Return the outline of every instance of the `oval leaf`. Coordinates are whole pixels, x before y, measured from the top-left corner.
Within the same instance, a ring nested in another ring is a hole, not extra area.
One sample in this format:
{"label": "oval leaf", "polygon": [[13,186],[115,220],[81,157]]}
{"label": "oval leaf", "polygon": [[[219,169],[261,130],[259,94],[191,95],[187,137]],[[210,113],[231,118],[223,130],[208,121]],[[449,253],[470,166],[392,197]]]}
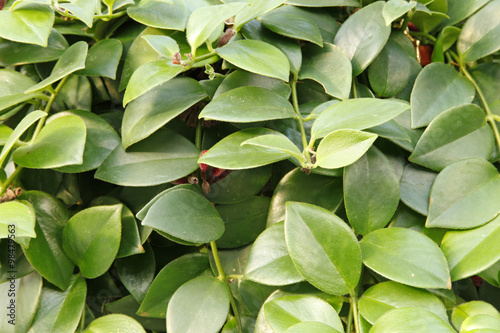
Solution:
{"label": "oval leaf", "polygon": [[358,283],[361,272],[361,251],[357,240],[353,232],[346,223],[332,213],[322,208],[305,203],[290,202],[286,203],[285,235],[289,254],[297,269],[310,283],[319,289],[334,295],[341,295],[351,292]]}
{"label": "oval leaf", "polygon": [[279,49],[272,45],[258,40],[239,40],[228,44],[223,47],[216,49],[217,54],[224,59],[234,65],[248,71],[266,76],[274,77],[282,80],[288,82],[290,69],[288,59]]}
{"label": "oval leaf", "polygon": [[306,17],[287,13],[276,13],[272,12],[261,17],[260,20],[265,27],[274,32],[284,36],[296,39],[305,40],[316,44],[322,46],[323,41],[318,27],[315,22]]}
{"label": "oval leaf", "polygon": [[110,314],[98,318],[91,322],[87,328],[84,332],[87,333],[104,333],[112,331],[127,333],[146,333],[142,325],[134,319],[126,315],[120,314]]}
{"label": "oval leaf", "polygon": [[407,164],[404,169],[403,175],[400,183],[401,201],[420,214],[427,216],[431,190],[433,184],[436,178],[437,174],[431,171],[412,164]]}
{"label": "oval leaf", "polygon": [[111,206],[100,206],[88,208],[77,213],[69,220],[64,230],[63,237],[63,247],[68,256],[75,264],[79,266],[82,275],[88,278],[95,278],[105,273],[114,261],[119,249],[121,232],[121,216],[122,204]]}
{"label": "oval leaf", "polygon": [[492,305],[483,301],[472,301],[460,304],[454,308],[451,317],[451,321],[454,326],[459,329],[464,321],[468,318],[480,314],[485,314],[490,315],[496,317],[500,319],[500,314],[496,308]]}
{"label": "oval leaf", "polygon": [[27,204],[17,201],[12,201],[8,202],[0,203],[0,223],[1,227],[0,232],[0,238],[9,238],[17,241],[16,238],[27,237],[36,238],[35,227],[35,212],[29,203]]}
{"label": "oval leaf", "polygon": [[134,6],[127,8],[127,14],[134,20],[148,26],[164,29],[178,30],[183,31],[185,28],[189,13],[183,0],[173,0],[169,1],[161,0],[153,0],[151,1],[141,1]]}
{"label": "oval leaf", "polygon": [[500,332],[500,318],[486,314],[478,314],[467,318],[463,323],[460,328],[460,333],[474,333],[483,332],[492,333],[496,333]]}
{"label": "oval leaf", "polygon": [[289,139],[284,135],[280,133],[271,134],[260,136],[244,141],[241,145],[252,145],[260,147],[273,149],[287,153],[297,159],[300,163],[304,163],[306,160],[299,150],[297,146]]}
{"label": "oval leaf", "polygon": [[425,309],[412,307],[405,307],[392,310],[388,312],[377,320],[374,326],[371,328],[370,333],[408,332],[417,333],[425,333],[429,332],[438,333],[452,333],[456,332],[447,322],[433,313]]}
{"label": "oval leaf", "polygon": [[441,249],[428,237],[418,232],[412,230],[401,228],[385,228],[373,231],[364,237],[360,243],[363,256],[363,263],[377,273],[390,279],[404,284],[421,288],[436,288],[451,289],[451,284],[450,275],[447,262]]}
{"label": "oval leaf", "polygon": [[318,322],[300,322],[296,324],[287,329],[285,333],[339,333],[342,332],[335,329],[328,325]]}
{"label": "oval leaf", "polygon": [[466,229],[479,226],[493,219],[500,211],[500,175],[494,166],[486,160],[478,159],[469,159],[457,162],[445,168],[437,177],[432,188],[428,217],[426,223],[426,227],[436,227],[462,229]]}
{"label": "oval leaf", "polygon": [[98,42],[91,47],[88,52],[85,63],[85,68],[77,72],[78,75],[95,76],[101,76],[110,78],[114,80],[116,77],[116,73],[123,50],[122,43],[117,39],[113,39],[109,38]]}
{"label": "oval leaf", "polygon": [[175,292],[170,301],[167,311],[167,331],[170,333],[196,333],[200,332],[215,333],[221,329],[226,319],[229,309],[229,299],[228,290],[225,284],[217,278],[211,277],[198,277],[184,284]]}

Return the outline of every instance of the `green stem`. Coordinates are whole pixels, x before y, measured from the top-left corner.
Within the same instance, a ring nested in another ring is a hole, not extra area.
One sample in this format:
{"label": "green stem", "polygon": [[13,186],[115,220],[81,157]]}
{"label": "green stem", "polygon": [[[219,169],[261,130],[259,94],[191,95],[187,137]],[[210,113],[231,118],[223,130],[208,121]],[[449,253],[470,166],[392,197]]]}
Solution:
{"label": "green stem", "polygon": [[414,31],[410,32],[410,35],[414,37],[424,37],[428,39],[432,42],[434,43],[436,42],[436,38],[433,36],[427,33],[421,32],[412,32]]}
{"label": "green stem", "polygon": [[353,78],[352,81],[352,87],[353,97],[354,99],[358,98],[356,83],[356,78]]}
{"label": "green stem", "polygon": [[499,148],[500,148],[500,134],[495,120],[495,116],[491,110],[483,91],[463,64],[463,62],[460,62],[460,69],[473,85],[475,88],[480,98],[486,112],[486,118],[493,130],[496,141]]}
{"label": "green stem", "polygon": [[361,332],[359,319],[358,304],[357,294],[357,290],[355,290],[350,293],[351,299],[351,306],[350,310],[352,310],[355,330],[356,333],[360,333]]}
{"label": "green stem", "polygon": [[240,318],[236,303],[231,291],[228,280],[228,276],[224,272],[220,258],[218,252],[217,246],[215,241],[211,241],[210,244],[213,256],[216,266],[218,273],[218,279],[225,283],[228,290],[231,305],[234,315],[236,319],[237,327],[239,333],[243,333],[241,322],[241,318]]}
{"label": "green stem", "polygon": [[80,325],[80,332],[83,332],[85,328],[85,320],[86,308],[84,307],[81,318]]}
{"label": "green stem", "polygon": [[0,187],[0,196],[2,196],[11,183],[16,179],[22,170],[23,168],[19,166],[14,170],[14,171],[8,178]]}
{"label": "green stem", "polygon": [[352,329],[353,313],[353,308],[351,303],[349,310],[347,321],[347,326],[346,333],[352,333]]}
{"label": "green stem", "polygon": [[228,279],[239,280],[243,278],[243,275],[239,274],[228,274],[227,277]]}
{"label": "green stem", "polygon": [[199,149],[197,150],[201,150],[202,146],[202,120],[198,118],[197,123],[195,138],[195,146]]}
{"label": "green stem", "polygon": [[302,139],[303,147],[303,154],[306,159],[306,166],[312,166],[312,162],[311,157],[309,153],[308,148],[307,138],[304,125],[304,119],[301,114],[299,109],[297,92],[296,85],[298,78],[298,74],[296,72],[293,76],[293,79],[291,83],[292,95],[292,102],[294,110],[296,114],[296,117],[298,121]]}

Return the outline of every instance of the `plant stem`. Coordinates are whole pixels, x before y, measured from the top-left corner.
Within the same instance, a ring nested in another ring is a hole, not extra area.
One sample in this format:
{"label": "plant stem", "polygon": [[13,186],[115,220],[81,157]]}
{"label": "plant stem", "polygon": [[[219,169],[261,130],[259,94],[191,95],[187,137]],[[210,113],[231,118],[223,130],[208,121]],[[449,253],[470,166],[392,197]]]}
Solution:
{"label": "plant stem", "polygon": [[16,179],[22,170],[23,168],[19,166],[14,170],[14,171],[2,185],[0,185],[0,196],[2,196],[11,183]]}
{"label": "plant stem", "polygon": [[356,83],[356,78],[353,78],[352,81],[352,87],[353,97],[354,99],[358,98]]}
{"label": "plant stem", "polygon": [[490,108],[486,98],[480,87],[469,72],[464,65],[462,61],[460,61],[460,69],[473,85],[475,88],[480,98],[486,112],[486,118],[492,128],[498,146],[500,149],[500,135],[495,119],[496,118]]}
{"label": "plant stem", "polygon": [[354,323],[355,331],[356,333],[360,333],[361,332],[359,318],[358,305],[357,292],[357,288],[350,293],[351,299],[351,305],[350,312],[352,309]]}
{"label": "plant stem", "polygon": [[236,319],[237,327],[239,333],[243,333],[241,321],[235,300],[232,294],[227,277],[223,269],[221,261],[218,252],[217,246],[215,241],[211,241],[210,244],[215,263],[217,268],[218,274],[218,279],[225,283],[228,290],[231,306],[233,310],[234,315]]}
{"label": "plant stem", "polygon": [[352,333],[352,329],[353,313],[353,307],[351,303],[350,306],[347,321],[347,326],[346,333]]}
{"label": "plant stem", "polygon": [[303,154],[305,157],[307,162],[306,166],[312,166],[312,162],[311,157],[308,150],[307,138],[304,125],[304,119],[301,114],[299,109],[297,92],[296,85],[298,78],[298,74],[294,72],[292,83],[291,81],[292,97],[292,101],[294,110],[296,114],[296,117],[298,121],[302,139],[303,147]]}
{"label": "plant stem", "polygon": [[198,118],[197,123],[195,138],[195,146],[199,149],[197,150],[201,150],[202,144],[202,120]]}
{"label": "plant stem", "polygon": [[436,38],[433,36],[427,33],[421,32],[413,32],[413,31],[409,33],[411,36],[420,37],[424,37],[428,39],[432,42],[434,43],[436,42]]}

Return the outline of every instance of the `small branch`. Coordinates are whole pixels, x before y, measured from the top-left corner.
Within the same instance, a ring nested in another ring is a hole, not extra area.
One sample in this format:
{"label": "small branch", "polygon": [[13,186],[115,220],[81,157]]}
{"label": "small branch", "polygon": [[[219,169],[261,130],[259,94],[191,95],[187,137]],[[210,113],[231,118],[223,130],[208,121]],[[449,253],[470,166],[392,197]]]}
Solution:
{"label": "small branch", "polygon": [[296,85],[298,78],[298,74],[294,74],[291,82],[292,96],[292,101],[294,110],[296,114],[296,118],[298,121],[302,139],[303,147],[303,152],[302,152],[306,159],[306,163],[305,167],[311,167],[313,163],[312,162],[311,157],[308,150],[307,138],[304,125],[304,119],[301,114],[299,109],[297,92]]}
{"label": "small branch", "polygon": [[436,38],[433,36],[427,33],[421,32],[412,32],[414,31],[410,32],[410,35],[416,37],[424,37],[428,39],[432,42],[434,43],[436,42]]}
{"label": "small branch", "polygon": [[360,323],[359,318],[358,304],[357,293],[357,289],[353,290],[350,294],[351,296],[351,305],[350,312],[352,309],[354,323],[355,331],[357,333],[361,333]]}

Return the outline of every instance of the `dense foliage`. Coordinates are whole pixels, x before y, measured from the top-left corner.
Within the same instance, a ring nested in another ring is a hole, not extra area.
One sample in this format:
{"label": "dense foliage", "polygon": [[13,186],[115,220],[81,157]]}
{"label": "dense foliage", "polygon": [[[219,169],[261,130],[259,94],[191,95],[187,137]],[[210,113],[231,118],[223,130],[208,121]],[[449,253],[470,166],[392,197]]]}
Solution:
{"label": "dense foliage", "polygon": [[500,134],[500,0],[372,0],[4,0],[0,2],[0,204],[0,332],[158,332],[181,333],[500,332]]}

